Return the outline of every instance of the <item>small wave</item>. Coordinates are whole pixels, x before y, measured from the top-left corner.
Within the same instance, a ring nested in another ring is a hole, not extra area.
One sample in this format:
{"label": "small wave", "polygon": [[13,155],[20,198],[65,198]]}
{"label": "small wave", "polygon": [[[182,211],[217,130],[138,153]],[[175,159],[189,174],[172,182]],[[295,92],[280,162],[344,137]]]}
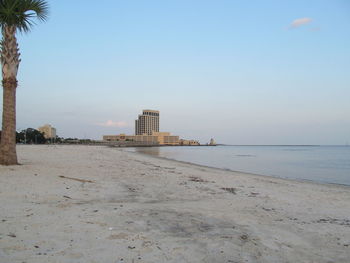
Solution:
{"label": "small wave", "polygon": [[309,151],[312,149],[285,149],[283,151],[300,152],[299,151],[301,152],[304,151]]}

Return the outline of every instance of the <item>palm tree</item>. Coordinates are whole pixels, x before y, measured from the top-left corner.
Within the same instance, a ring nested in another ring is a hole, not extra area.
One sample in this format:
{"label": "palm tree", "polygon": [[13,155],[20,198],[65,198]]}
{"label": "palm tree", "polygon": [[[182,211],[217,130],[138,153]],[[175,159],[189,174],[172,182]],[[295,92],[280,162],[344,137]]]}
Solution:
{"label": "palm tree", "polygon": [[17,77],[18,68],[20,63],[20,55],[16,35],[17,32],[29,32],[34,23],[33,19],[36,18],[40,21],[44,21],[47,19],[48,11],[48,5],[46,0],[0,0],[0,27],[2,31],[1,51],[1,55],[0,59],[2,66],[3,103],[2,130],[0,148],[0,164],[5,165],[13,165],[17,164],[16,144],[16,99]]}

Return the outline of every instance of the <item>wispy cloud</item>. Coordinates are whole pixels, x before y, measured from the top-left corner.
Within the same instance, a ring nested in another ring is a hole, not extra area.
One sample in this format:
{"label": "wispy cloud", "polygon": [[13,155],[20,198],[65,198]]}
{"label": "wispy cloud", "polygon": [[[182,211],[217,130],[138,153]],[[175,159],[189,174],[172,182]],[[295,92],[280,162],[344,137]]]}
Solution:
{"label": "wispy cloud", "polygon": [[312,18],[308,18],[306,17],[304,18],[300,18],[296,19],[293,21],[292,22],[289,26],[290,29],[295,28],[301,27],[301,26],[309,24],[314,20]]}
{"label": "wispy cloud", "polygon": [[101,123],[96,123],[96,125],[106,127],[116,127],[121,128],[130,126],[127,124],[129,123],[127,123],[123,121],[116,121],[108,120],[108,121]]}

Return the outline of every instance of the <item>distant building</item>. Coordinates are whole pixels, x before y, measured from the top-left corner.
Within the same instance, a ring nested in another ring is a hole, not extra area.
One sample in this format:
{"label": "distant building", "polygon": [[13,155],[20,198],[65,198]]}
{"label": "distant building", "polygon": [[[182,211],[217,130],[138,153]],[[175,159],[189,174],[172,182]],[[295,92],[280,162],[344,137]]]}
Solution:
{"label": "distant building", "polygon": [[127,135],[123,134],[117,135],[107,135],[103,136],[103,140],[105,141],[112,142],[135,142],[144,144],[157,145],[179,145],[179,136],[174,136],[172,135],[168,132],[153,132],[152,135],[145,134],[141,135]]}
{"label": "distant building", "polygon": [[153,110],[143,110],[143,111],[142,115],[139,115],[137,120],[135,120],[135,135],[144,135],[142,134],[152,135],[153,132],[159,132],[159,111]]}
{"label": "distant building", "polygon": [[115,142],[115,144],[133,146],[131,145],[141,146],[174,145],[186,145],[191,146],[196,145],[200,145],[199,141],[191,140],[180,140],[178,136],[172,135],[168,132],[159,132],[159,111],[153,110],[143,110],[142,113],[135,122],[135,135],[128,135],[124,134],[114,135],[103,135],[103,141],[108,142]]}
{"label": "distant building", "polygon": [[154,132],[152,135],[157,137],[158,143],[161,145],[179,145],[179,136],[176,136],[172,135],[168,132]]}
{"label": "distant building", "polygon": [[193,140],[188,140],[182,139],[179,141],[179,145],[184,146],[198,146],[200,145],[199,141]]}
{"label": "distant building", "polygon": [[209,145],[211,146],[215,146],[216,144],[215,140],[212,138],[211,139]]}
{"label": "distant building", "polygon": [[47,139],[56,138],[56,129],[50,125],[48,124],[47,124],[43,126],[38,128],[39,131],[43,133],[45,138]]}

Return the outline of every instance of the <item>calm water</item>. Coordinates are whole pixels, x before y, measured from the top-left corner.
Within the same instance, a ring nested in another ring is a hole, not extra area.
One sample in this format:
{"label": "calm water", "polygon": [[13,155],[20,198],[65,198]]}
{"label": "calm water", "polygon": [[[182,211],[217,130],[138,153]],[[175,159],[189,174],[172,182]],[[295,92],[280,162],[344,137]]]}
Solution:
{"label": "calm water", "polygon": [[145,153],[155,156],[198,164],[213,167],[277,177],[295,179],[308,180],[325,183],[330,183],[350,185],[350,146],[217,146],[215,147],[161,147],[129,148],[130,151]]}

